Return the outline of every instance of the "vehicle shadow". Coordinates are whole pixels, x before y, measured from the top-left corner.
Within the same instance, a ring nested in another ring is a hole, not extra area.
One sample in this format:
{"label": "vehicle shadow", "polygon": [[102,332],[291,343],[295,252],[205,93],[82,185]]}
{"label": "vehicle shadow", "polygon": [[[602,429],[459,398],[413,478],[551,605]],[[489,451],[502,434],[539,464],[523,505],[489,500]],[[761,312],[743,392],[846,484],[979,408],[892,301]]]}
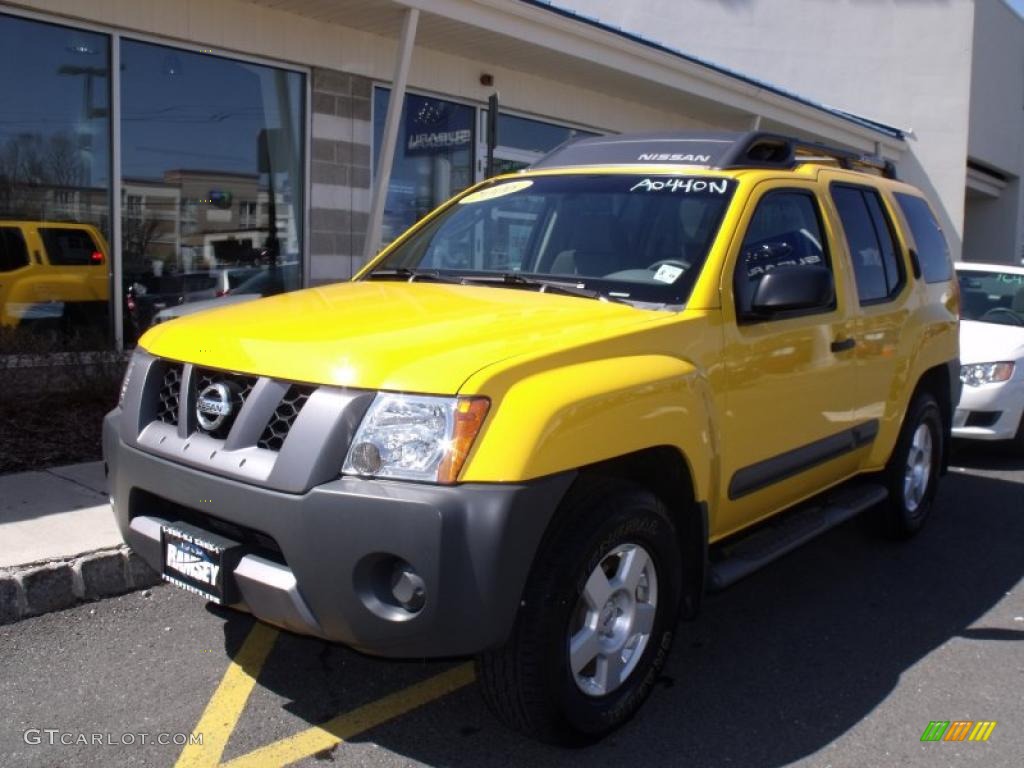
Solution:
{"label": "vehicle shadow", "polygon": [[1012,445],[998,442],[992,443],[981,441],[954,440],[952,446],[951,465],[959,467],[995,471],[1011,471],[1024,470],[1024,452]]}
{"label": "vehicle shadow", "polygon": [[[699,620],[681,625],[673,652],[655,691],[637,718],[597,746],[574,751],[541,745],[506,730],[487,713],[475,684],[352,738],[350,744],[371,743],[411,760],[441,766],[671,764],[694,766],[781,766],[807,757],[828,746],[878,708],[912,665],[953,638],[998,642],[1024,640],[1024,632],[987,626],[981,619],[1024,575],[1019,543],[1024,540],[1024,485],[1004,479],[953,472],[944,481],[933,517],[923,532],[911,542],[878,541],[853,520],[723,593],[709,599]],[[249,703],[261,726],[262,743],[295,733],[295,726],[274,731],[283,709],[309,724],[318,724],[450,668],[455,662],[396,662],[371,659],[341,647],[283,633],[259,678],[259,685],[274,695]],[[902,742],[915,743],[931,715],[922,710],[913,722],[891,724]],[[224,631],[237,642],[236,624],[246,626],[248,618],[228,617]]]}

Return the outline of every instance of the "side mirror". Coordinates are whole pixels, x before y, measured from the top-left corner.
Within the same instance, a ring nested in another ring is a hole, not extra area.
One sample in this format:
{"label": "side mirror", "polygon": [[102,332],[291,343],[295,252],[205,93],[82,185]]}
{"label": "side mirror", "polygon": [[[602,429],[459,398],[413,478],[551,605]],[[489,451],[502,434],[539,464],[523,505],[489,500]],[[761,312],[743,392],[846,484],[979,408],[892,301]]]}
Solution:
{"label": "side mirror", "polygon": [[758,283],[752,300],[751,309],[757,315],[762,316],[785,312],[829,307],[833,302],[835,297],[833,277],[830,269],[819,265],[784,265],[771,270],[764,274]]}

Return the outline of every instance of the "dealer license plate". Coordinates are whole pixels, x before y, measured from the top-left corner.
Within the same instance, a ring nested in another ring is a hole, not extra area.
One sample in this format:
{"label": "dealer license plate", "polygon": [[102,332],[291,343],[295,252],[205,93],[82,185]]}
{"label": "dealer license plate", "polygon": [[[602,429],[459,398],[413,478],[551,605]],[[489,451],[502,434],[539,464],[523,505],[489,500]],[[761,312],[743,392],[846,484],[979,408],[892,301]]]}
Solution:
{"label": "dealer license plate", "polygon": [[218,604],[236,602],[230,570],[237,564],[239,547],[237,543],[192,527],[179,524],[162,525],[163,579],[177,586]]}

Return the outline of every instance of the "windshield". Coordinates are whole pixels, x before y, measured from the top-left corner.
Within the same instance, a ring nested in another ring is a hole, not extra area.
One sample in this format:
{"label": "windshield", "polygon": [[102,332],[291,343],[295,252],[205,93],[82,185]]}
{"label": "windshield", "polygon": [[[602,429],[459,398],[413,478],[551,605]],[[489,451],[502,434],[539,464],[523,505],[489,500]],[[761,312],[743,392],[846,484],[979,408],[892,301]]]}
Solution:
{"label": "windshield", "polygon": [[1000,324],[1024,326],[1024,274],[992,270],[971,270],[958,270],[958,277],[961,295],[961,315],[963,319]]}
{"label": "windshield", "polygon": [[687,300],[713,241],[736,184],[729,178],[658,175],[564,175],[500,181],[461,198],[391,252],[366,278],[401,275],[411,277],[418,271],[479,282],[503,279],[495,284],[523,287],[546,283],[587,290],[606,297],[679,306]]}

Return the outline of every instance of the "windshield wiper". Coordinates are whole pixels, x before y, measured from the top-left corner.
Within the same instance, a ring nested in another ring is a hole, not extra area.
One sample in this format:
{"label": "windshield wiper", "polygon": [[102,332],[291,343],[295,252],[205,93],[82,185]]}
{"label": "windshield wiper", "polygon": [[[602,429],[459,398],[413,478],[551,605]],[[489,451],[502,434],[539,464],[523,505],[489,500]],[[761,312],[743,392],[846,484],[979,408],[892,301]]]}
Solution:
{"label": "windshield wiper", "polygon": [[533,278],[528,278],[518,273],[499,273],[492,275],[472,275],[464,277],[463,281],[467,283],[477,282],[496,283],[513,287],[530,288],[535,288],[542,293],[549,293],[621,303],[630,304],[627,300],[597,290],[584,288],[558,281]]}
{"label": "windshield wiper", "polygon": [[428,281],[456,284],[463,284],[463,279],[458,277],[445,275],[436,270],[415,270],[404,267],[376,270],[367,275],[365,279],[372,279],[376,278],[405,280],[409,282]]}
{"label": "windshield wiper", "polygon": [[584,288],[558,281],[524,277],[520,274],[511,272],[455,276],[443,274],[438,270],[421,270],[402,267],[398,268],[374,270],[363,279],[394,279],[405,280],[409,282],[426,281],[465,285],[474,283],[497,284],[506,286],[530,289],[534,288],[543,293],[549,293],[621,303],[630,304],[628,300],[596,290]]}

